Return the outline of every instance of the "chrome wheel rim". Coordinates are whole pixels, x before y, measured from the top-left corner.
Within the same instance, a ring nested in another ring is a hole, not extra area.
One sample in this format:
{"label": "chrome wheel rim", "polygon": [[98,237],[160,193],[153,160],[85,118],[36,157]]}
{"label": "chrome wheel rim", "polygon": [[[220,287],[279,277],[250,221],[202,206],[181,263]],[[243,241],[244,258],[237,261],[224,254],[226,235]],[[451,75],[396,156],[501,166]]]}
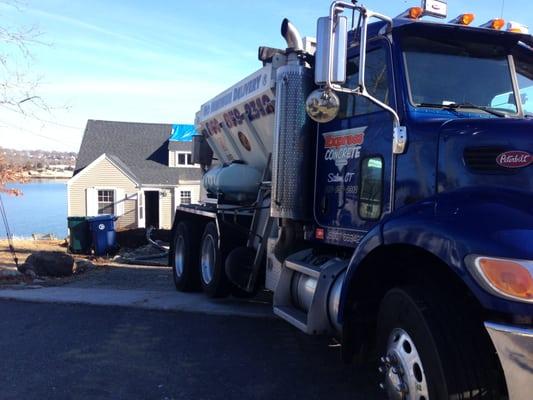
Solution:
{"label": "chrome wheel rim", "polygon": [[384,382],[380,385],[387,393],[389,399],[406,400],[429,400],[429,395],[427,381],[425,375],[425,371],[418,351],[413,340],[407,332],[400,328],[396,328],[391,333],[388,339],[386,356],[382,357],[379,369],[384,376]]}
{"label": "chrome wheel rim", "polygon": [[175,272],[176,277],[180,278],[182,276],[184,269],[185,257],[184,253],[185,249],[185,243],[183,238],[181,235],[177,237],[175,247],[175,254],[174,258]]}
{"label": "chrome wheel rim", "polygon": [[215,265],[216,259],[216,246],[213,238],[211,235],[207,235],[204,239],[202,244],[201,259],[201,273],[203,282],[207,285],[212,281],[214,274]]}

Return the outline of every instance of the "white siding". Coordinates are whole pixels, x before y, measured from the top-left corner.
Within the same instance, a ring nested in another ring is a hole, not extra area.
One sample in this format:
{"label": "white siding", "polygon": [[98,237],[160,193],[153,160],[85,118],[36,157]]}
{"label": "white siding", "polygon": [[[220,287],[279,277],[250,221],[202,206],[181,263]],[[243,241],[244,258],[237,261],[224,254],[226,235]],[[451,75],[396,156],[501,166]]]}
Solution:
{"label": "white siding", "polygon": [[[103,158],[87,167],[89,169],[81,172],[69,181],[68,188],[68,216],[87,216],[86,195],[87,189],[106,188],[116,190],[118,194],[122,194],[123,204],[123,215],[118,218],[116,226],[118,230],[137,228],[137,201],[133,199],[124,200],[125,196],[130,197],[137,192],[136,184],[110,162],[107,158]],[[119,212],[122,206],[118,207]]]}

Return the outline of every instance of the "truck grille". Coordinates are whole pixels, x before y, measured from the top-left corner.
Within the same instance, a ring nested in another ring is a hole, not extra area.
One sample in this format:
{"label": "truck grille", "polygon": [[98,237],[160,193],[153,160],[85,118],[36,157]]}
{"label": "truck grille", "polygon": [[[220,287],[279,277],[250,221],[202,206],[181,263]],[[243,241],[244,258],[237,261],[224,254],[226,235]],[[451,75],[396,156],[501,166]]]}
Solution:
{"label": "truck grille", "polygon": [[501,147],[475,147],[473,148],[466,148],[464,151],[463,156],[465,164],[471,171],[479,173],[496,173],[500,174],[504,173],[509,174],[513,174],[518,171],[502,167],[496,163],[497,155],[499,155],[509,149]]}

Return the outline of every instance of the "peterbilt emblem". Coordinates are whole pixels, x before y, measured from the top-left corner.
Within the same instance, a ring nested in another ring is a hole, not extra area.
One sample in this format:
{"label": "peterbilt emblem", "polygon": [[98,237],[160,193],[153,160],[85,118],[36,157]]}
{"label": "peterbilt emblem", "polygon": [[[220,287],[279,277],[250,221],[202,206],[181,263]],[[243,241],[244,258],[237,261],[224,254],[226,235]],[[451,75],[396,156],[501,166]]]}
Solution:
{"label": "peterbilt emblem", "polygon": [[533,156],[529,153],[525,151],[508,151],[498,155],[496,158],[496,162],[502,167],[509,168],[520,168],[525,167],[533,163]]}

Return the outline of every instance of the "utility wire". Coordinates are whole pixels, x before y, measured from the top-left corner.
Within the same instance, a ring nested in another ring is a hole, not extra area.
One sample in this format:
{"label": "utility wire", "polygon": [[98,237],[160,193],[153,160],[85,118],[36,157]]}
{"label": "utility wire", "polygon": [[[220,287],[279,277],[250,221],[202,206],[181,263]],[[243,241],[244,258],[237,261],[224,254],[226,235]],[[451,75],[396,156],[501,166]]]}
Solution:
{"label": "utility wire", "polygon": [[9,226],[6,210],[4,204],[1,193],[0,196],[0,211],[1,217],[3,221],[8,241],[9,249],[11,253],[16,267],[18,268],[18,259],[14,246],[13,239],[13,235]]}
{"label": "utility wire", "polygon": [[[37,117],[35,117],[36,120],[42,122],[47,123],[66,128],[76,130],[83,130],[83,127],[78,127],[71,125],[65,124],[58,122],[53,121],[44,119]],[[12,113],[19,114],[20,116],[20,111],[13,109],[13,108],[2,105],[0,105],[1,106],[6,110],[11,111]]]}
{"label": "utility wire", "polygon": [[[34,132],[22,127],[6,122],[2,121],[0,123],[14,129],[16,129],[30,134],[36,136],[56,142],[64,145],[65,143],[66,142],[38,133]],[[72,144],[75,142],[69,142]]]}

